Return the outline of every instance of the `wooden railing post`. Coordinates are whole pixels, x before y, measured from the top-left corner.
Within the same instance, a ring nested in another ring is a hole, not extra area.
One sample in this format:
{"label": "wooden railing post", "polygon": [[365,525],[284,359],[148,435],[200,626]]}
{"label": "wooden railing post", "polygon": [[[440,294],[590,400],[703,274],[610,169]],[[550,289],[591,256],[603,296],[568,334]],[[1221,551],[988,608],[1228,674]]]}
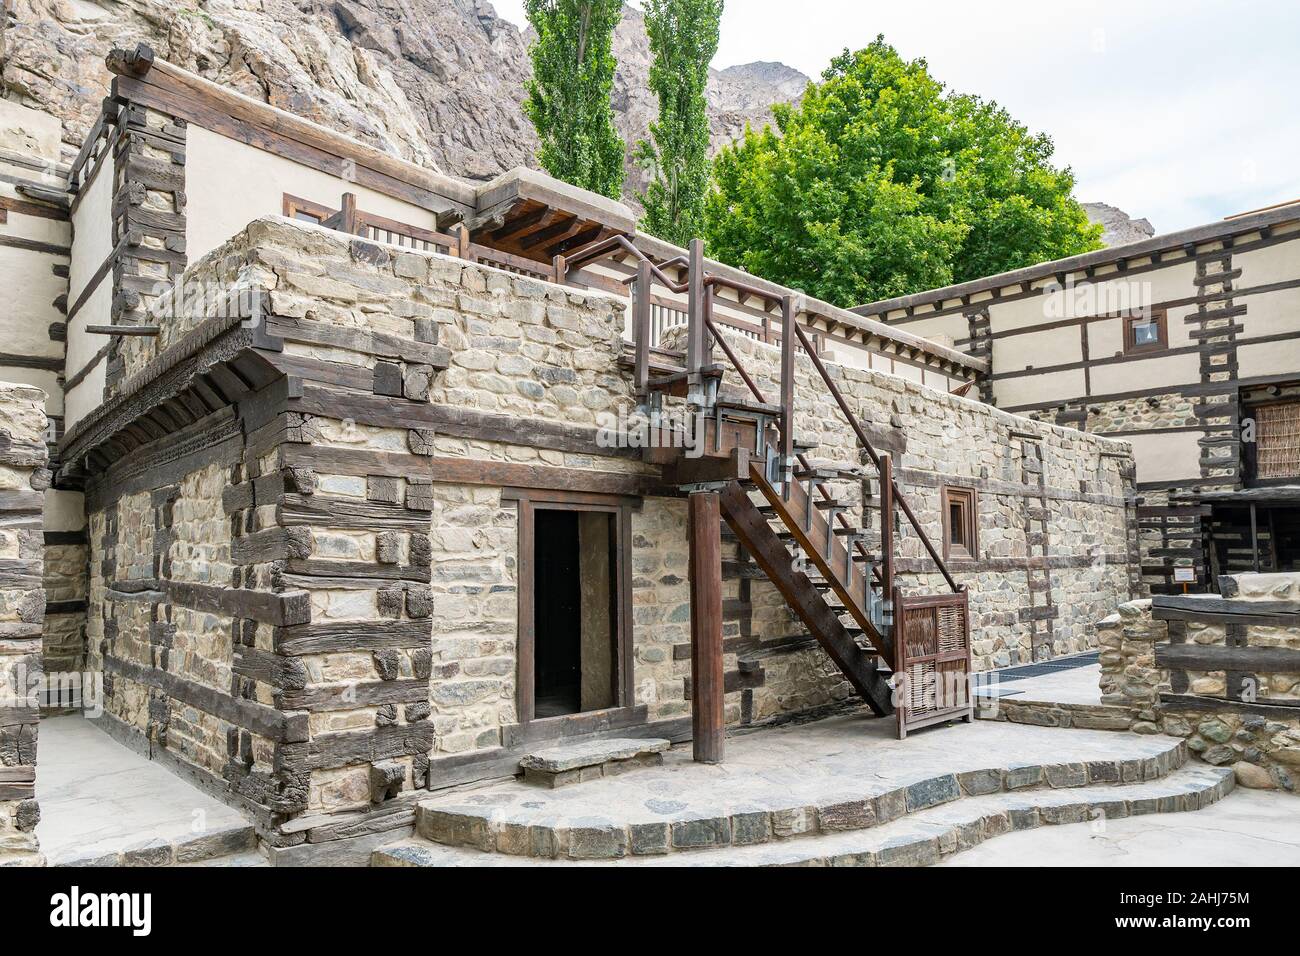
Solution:
{"label": "wooden railing post", "polygon": [[470,235],[468,230],[464,224],[458,224],[456,228],[457,246],[455,254],[460,258],[468,260],[472,260],[473,256],[470,250]]}
{"label": "wooden railing post", "polygon": [[687,337],[687,366],[688,382],[693,386],[699,387],[701,380],[700,373],[704,363],[705,351],[705,324],[703,320],[704,290],[703,240],[697,238],[692,240],[689,246],[687,289],[688,332]]}
{"label": "wooden railing post", "polygon": [[635,352],[635,386],[637,397],[643,401],[648,400],[649,357],[651,333],[652,278],[651,263],[643,258],[638,264],[638,268],[633,305],[633,337]]}
{"label": "wooden railing post", "polygon": [[781,407],[780,446],[778,452],[780,456],[783,480],[783,494],[788,499],[790,492],[790,484],[793,474],[794,438],[794,354],[795,336],[793,330],[796,312],[794,295],[785,295],[782,300],[781,352],[780,369],[780,401]]}
{"label": "wooden railing post", "polygon": [[342,195],[340,219],[340,231],[350,235],[355,235],[357,226],[356,197],[353,193],[347,192]]}
{"label": "wooden railing post", "polygon": [[554,283],[564,285],[567,281],[567,261],[565,255],[555,255],[553,258],[553,265]]}
{"label": "wooden railing post", "polygon": [[892,464],[892,456],[888,453],[879,453],[880,502],[880,522],[881,598],[886,602],[884,624],[891,624],[894,600],[894,498]]}
{"label": "wooden railing post", "polygon": [[693,758],[696,762],[719,763],[723,758],[725,736],[724,705],[720,500],[717,491],[696,491],[689,494],[689,552]]}

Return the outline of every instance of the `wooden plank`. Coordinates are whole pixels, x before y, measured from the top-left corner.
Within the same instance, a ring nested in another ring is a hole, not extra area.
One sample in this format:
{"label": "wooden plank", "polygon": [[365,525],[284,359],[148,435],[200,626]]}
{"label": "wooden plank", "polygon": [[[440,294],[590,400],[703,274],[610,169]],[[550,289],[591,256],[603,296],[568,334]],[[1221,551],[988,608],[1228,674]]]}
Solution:
{"label": "wooden plank", "polygon": [[232,697],[228,694],[196,683],[178,675],[111,656],[104,656],[104,667],[106,671],[162,691],[168,696],[235,725],[276,741],[289,742],[302,742],[308,739],[308,719],[306,714],[287,714],[268,706],[251,701]]}
{"label": "wooden plank", "polygon": [[431,622],[427,620],[397,620],[307,623],[279,628],[274,632],[275,648],[278,653],[289,656],[301,656],[348,651],[361,652],[388,649],[416,649],[430,645]]}
{"label": "wooden plank", "polygon": [[432,477],[435,482],[482,485],[560,491],[570,491],[633,496],[676,496],[677,491],[656,478],[646,476],[470,459],[438,457],[432,459]]}
{"label": "wooden plank", "polygon": [[1157,612],[1164,609],[1190,612],[1194,614],[1198,612],[1227,615],[1300,615],[1300,601],[1250,601],[1226,599],[1204,596],[1162,595],[1153,598],[1152,607],[1153,617],[1158,617]]}
{"label": "wooden plank", "polygon": [[1300,673],[1300,649],[1279,647],[1184,644],[1158,644],[1155,648],[1156,666],[1188,670],[1217,671],[1240,671],[1252,673]]}
{"label": "wooden plank", "polygon": [[720,763],[724,758],[725,736],[724,704],[725,684],[723,661],[721,554],[719,495],[711,492],[693,492],[689,497],[689,528],[690,542],[689,565],[692,648],[691,666],[692,700],[693,760],[704,763]]}

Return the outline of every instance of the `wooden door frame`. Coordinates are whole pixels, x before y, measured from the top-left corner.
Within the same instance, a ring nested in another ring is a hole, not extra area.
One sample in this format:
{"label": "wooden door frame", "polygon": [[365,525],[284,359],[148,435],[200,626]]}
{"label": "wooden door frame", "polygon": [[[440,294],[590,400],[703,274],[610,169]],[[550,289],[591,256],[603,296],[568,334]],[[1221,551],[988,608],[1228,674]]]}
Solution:
{"label": "wooden door frame", "polygon": [[[517,607],[517,663],[516,702],[518,722],[526,737],[566,736],[565,726],[577,723],[585,725],[607,718],[611,724],[625,725],[635,719],[635,695],[632,608],[632,546],[631,513],[640,508],[641,499],[624,496],[593,493],[514,488],[503,489],[502,500],[518,502]],[[535,717],[535,671],[536,649],[534,570],[535,514],[539,510],[606,513],[614,515],[616,568],[615,572],[617,621],[615,631],[617,649],[614,659],[619,671],[616,685],[619,699],[613,707],[546,718]]]}

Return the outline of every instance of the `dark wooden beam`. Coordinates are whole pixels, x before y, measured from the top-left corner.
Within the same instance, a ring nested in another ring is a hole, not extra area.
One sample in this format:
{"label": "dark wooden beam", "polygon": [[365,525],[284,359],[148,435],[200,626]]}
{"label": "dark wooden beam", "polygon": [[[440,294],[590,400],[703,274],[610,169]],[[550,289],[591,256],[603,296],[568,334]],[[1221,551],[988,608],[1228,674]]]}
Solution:
{"label": "dark wooden beam", "polygon": [[700,491],[689,495],[690,575],[692,643],[691,675],[692,689],[693,760],[704,763],[718,763],[723,760],[725,739],[724,708],[725,680],[723,670],[721,549],[719,496],[716,491]]}

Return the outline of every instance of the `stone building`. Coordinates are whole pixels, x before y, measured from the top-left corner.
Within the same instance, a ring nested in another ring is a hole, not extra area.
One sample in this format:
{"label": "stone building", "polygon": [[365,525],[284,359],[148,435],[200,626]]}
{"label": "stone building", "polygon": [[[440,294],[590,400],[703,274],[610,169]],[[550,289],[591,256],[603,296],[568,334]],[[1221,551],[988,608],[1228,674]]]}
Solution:
{"label": "stone building", "polygon": [[1218,576],[1245,571],[1293,571],[1300,561],[1300,245],[1300,204],[1292,203],[1227,218],[1219,222],[943,288],[861,306],[853,311],[989,360],[991,373],[979,382],[983,398],[1012,413],[1135,441],[1144,581],[1156,592],[1215,590]]}
{"label": "stone building", "polygon": [[[539,742],[617,737],[693,740],[700,760],[720,760],[723,730],[827,713],[862,699],[876,715],[896,714],[899,732],[971,715],[969,700],[929,686],[978,670],[1059,656],[1096,646],[1088,625],[1141,593],[1132,450],[1125,441],[1009,413],[988,403],[989,359],[794,293],[637,232],[627,208],[522,169],[481,185],[439,175],[207,82],[137,49],[113,53],[114,92],[58,192],[32,179],[15,188],[63,230],[30,268],[67,280],[48,305],[41,290],[15,322],[42,322],[54,307],[61,363],[44,387],[57,441],[45,514],[45,665],[104,675],[104,728],[192,779],[249,815],[274,863],[350,858],[411,825],[421,794],[512,773]],[[32,252],[5,232],[0,254]]]}

